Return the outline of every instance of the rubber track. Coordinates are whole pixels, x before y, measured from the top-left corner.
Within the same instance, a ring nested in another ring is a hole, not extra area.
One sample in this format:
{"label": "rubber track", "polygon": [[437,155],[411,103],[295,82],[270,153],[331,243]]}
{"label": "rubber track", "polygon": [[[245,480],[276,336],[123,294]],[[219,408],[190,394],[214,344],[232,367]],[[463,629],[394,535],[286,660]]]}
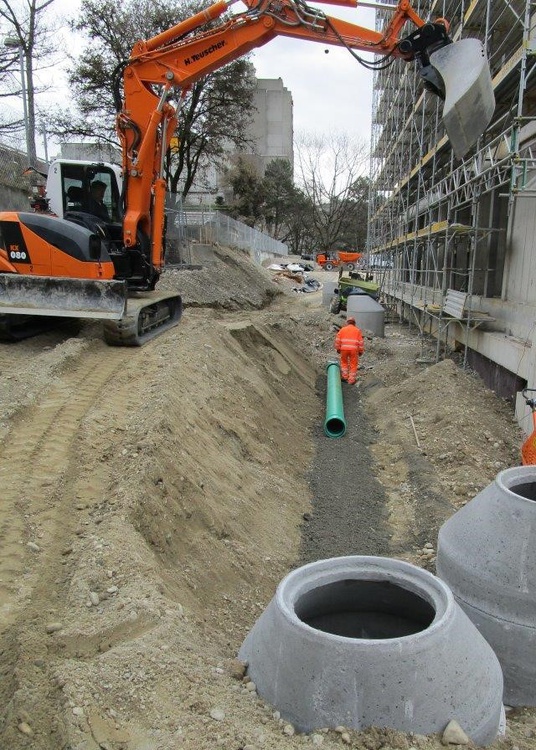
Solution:
{"label": "rubber track", "polygon": [[[148,292],[139,297],[129,298],[127,305],[127,314],[118,321],[105,321],[103,326],[104,338],[107,344],[113,346],[141,346],[170,328],[178,324],[182,315],[182,299],[178,294],[170,293]],[[145,309],[151,307],[159,311],[165,310],[166,316],[162,319],[158,319],[158,313],[145,329],[140,331],[139,321],[140,315]]]}

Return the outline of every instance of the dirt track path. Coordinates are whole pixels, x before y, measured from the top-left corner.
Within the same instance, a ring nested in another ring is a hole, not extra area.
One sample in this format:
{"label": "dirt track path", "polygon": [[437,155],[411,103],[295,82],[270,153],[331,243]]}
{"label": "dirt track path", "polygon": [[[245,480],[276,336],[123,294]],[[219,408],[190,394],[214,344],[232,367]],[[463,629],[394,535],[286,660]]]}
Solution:
{"label": "dirt track path", "polygon": [[20,602],[29,598],[40,577],[50,574],[59,551],[67,547],[76,525],[73,507],[82,489],[98,496],[104,478],[92,472],[88,476],[80,450],[84,420],[105,394],[114,393],[114,410],[126,403],[118,393],[108,387],[109,382],[121,368],[127,355],[124,350],[106,350],[106,357],[102,357],[102,346],[98,343],[86,351],[69,369],[63,372],[29,409],[25,410],[12,422],[10,432],[0,451],[0,481],[2,488],[2,503],[0,507],[0,608],[2,627],[10,626],[17,615],[16,601]]}

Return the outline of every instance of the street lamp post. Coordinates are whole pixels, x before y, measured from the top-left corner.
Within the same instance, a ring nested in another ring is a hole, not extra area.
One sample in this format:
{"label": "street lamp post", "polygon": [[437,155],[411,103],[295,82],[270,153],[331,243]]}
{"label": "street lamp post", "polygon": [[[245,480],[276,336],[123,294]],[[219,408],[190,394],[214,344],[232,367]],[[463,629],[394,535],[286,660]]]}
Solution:
{"label": "street lamp post", "polygon": [[23,103],[23,112],[25,132],[26,148],[27,157],[31,161],[34,149],[31,146],[31,137],[29,124],[27,92],[25,68],[24,50],[21,41],[14,37],[6,37],[4,40],[4,46],[9,48],[18,49],[19,51],[19,58],[21,82],[21,88]]}

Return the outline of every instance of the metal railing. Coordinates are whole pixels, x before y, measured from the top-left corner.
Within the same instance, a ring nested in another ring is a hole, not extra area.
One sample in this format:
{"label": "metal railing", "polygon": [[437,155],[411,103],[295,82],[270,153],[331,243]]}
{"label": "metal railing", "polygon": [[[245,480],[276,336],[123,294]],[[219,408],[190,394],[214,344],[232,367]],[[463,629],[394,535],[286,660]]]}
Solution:
{"label": "metal railing", "polygon": [[221,211],[201,209],[195,210],[188,207],[181,207],[177,204],[172,208],[167,208],[168,222],[167,232],[170,243],[174,241],[185,242],[191,241],[209,244],[215,243],[230,247],[236,247],[246,250],[257,260],[264,255],[288,255],[288,246],[268,235],[231,218]]}

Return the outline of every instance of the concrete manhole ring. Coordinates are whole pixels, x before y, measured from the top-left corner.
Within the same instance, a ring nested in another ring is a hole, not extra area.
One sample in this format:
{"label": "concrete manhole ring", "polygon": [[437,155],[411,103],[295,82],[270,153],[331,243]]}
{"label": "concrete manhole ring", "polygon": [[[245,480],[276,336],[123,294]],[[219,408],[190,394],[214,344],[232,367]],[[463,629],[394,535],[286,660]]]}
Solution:
{"label": "concrete manhole ring", "polygon": [[282,717],[303,732],[341,725],[359,730],[373,725],[422,734],[440,732],[455,718],[475,744],[486,745],[495,739],[502,718],[502,672],[493,651],[455,601],[447,585],[427,571],[400,560],[366,556],[350,556],[317,561],[292,571],[280,582],[275,595],[242,644],[238,657],[248,663],[248,672],[262,698],[280,711]]}
{"label": "concrete manhole ring", "polygon": [[536,706],[536,465],[506,468],[496,476],[495,480],[445,522],[439,532],[437,558],[437,573],[449,586],[460,605],[492,647],[502,666],[504,677],[504,702],[513,706]]}

